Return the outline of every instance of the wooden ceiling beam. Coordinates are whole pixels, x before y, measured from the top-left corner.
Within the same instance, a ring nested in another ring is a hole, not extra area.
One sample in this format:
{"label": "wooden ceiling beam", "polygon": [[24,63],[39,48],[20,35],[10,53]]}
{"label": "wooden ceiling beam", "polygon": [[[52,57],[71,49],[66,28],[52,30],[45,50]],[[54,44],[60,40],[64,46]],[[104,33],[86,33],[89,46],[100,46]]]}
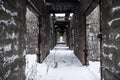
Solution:
{"label": "wooden ceiling beam", "polygon": [[65,13],[65,18],[66,16],[65,20],[69,20],[70,13]]}
{"label": "wooden ceiling beam", "polygon": [[49,10],[49,13],[54,13],[52,14],[59,13],[74,13],[74,11],[72,10]]}
{"label": "wooden ceiling beam", "polygon": [[46,0],[46,2],[78,2],[78,0]]}

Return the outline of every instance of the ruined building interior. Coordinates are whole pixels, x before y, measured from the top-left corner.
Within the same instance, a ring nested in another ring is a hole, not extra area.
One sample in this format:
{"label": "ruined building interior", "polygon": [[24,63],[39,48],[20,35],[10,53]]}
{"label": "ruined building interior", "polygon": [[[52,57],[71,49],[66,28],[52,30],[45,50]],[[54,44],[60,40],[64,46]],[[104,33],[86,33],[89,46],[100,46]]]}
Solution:
{"label": "ruined building interior", "polygon": [[[100,62],[99,71],[100,69],[100,80],[120,80],[120,0],[0,0],[0,80],[37,80],[35,79],[26,79],[25,68],[26,70],[26,55],[29,54],[35,54],[36,56],[37,61],[36,62],[40,64],[43,63],[46,58],[49,54],[52,49],[57,45],[64,45],[68,46],[69,50],[73,50],[73,52],[78,60],[81,62],[82,66],[89,66],[89,61],[96,61]],[[59,79],[62,80],[64,79]]]}

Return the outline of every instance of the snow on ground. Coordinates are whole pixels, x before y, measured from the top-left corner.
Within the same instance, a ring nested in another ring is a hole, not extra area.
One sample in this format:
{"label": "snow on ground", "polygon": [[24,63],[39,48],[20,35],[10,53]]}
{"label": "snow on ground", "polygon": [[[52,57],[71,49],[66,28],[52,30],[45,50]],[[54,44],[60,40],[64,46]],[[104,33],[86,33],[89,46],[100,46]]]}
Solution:
{"label": "snow on ground", "polygon": [[90,65],[88,66],[82,66],[82,65],[76,56],[74,55],[72,50],[69,50],[69,49],[66,45],[62,44],[58,44],[54,49],[50,51],[50,53],[44,61],[43,63],[40,63],[42,64],[36,62],[36,56],[35,54],[31,55],[26,55],[26,80],[100,80],[100,72],[99,68],[100,64],[99,62],[90,62]]}

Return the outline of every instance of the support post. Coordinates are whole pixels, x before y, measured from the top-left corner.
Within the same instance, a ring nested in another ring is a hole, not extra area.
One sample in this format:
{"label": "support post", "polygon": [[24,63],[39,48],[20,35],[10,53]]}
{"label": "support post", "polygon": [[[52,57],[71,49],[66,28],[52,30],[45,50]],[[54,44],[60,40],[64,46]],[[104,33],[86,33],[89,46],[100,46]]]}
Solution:
{"label": "support post", "polygon": [[40,31],[42,26],[41,23],[41,17],[39,15],[39,29],[38,33],[39,31],[38,36],[38,51],[36,55],[37,55],[37,62],[40,63],[41,63],[40,55],[41,57],[40,49],[41,39],[41,35]]}
{"label": "support post", "polygon": [[78,6],[76,13],[74,13],[73,21],[75,25],[73,25],[74,29],[74,52],[75,54],[82,63],[84,65],[88,65],[88,63],[87,56],[88,58],[87,52],[87,48],[86,33],[86,15],[81,13],[83,12],[81,10],[79,11],[78,12],[79,8]]}

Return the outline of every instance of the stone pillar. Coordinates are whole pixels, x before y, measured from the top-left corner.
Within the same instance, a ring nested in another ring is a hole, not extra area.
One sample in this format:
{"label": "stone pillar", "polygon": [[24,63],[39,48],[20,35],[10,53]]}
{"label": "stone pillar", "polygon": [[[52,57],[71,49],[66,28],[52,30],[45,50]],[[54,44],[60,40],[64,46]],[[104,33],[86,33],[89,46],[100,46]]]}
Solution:
{"label": "stone pillar", "polygon": [[26,7],[25,2],[26,4],[26,0],[0,0],[0,80],[25,80],[25,62],[26,46],[25,48],[26,44],[25,40],[26,38],[26,26],[25,21]]}
{"label": "stone pillar", "polygon": [[69,29],[70,31],[70,26],[68,26],[68,28],[66,30],[66,42],[67,46],[70,46],[70,34]]}
{"label": "stone pillar", "polygon": [[102,64],[102,80],[103,80],[104,77],[104,80],[120,80],[120,0],[101,0],[101,6],[100,4],[101,10],[100,8],[101,14],[101,22],[102,38],[102,50],[103,48],[101,56]]}
{"label": "stone pillar", "polygon": [[76,14],[75,12],[73,20],[75,25],[73,26],[74,28],[74,52],[78,58],[79,58],[83,65],[87,65],[87,56],[86,41],[86,16],[82,14],[81,13],[81,12],[76,11]]}
{"label": "stone pillar", "polygon": [[75,49],[73,48],[74,40],[74,29],[70,27],[70,38],[69,43],[70,45],[69,46],[71,50]]}
{"label": "stone pillar", "polygon": [[27,44],[27,54],[34,54],[38,53],[38,41],[39,27],[39,22],[38,18],[39,16],[35,14],[38,14],[34,11],[35,12],[31,11],[28,7],[27,9],[26,14],[26,23],[27,29],[26,27],[27,31],[27,42],[26,40]]}
{"label": "stone pillar", "polygon": [[50,42],[51,44],[50,39],[50,14],[46,13],[47,14],[43,14],[41,19],[41,23],[42,27],[40,29],[40,38],[41,36],[40,50],[41,55],[40,58],[40,62],[44,62],[42,61],[46,58],[50,51]]}

